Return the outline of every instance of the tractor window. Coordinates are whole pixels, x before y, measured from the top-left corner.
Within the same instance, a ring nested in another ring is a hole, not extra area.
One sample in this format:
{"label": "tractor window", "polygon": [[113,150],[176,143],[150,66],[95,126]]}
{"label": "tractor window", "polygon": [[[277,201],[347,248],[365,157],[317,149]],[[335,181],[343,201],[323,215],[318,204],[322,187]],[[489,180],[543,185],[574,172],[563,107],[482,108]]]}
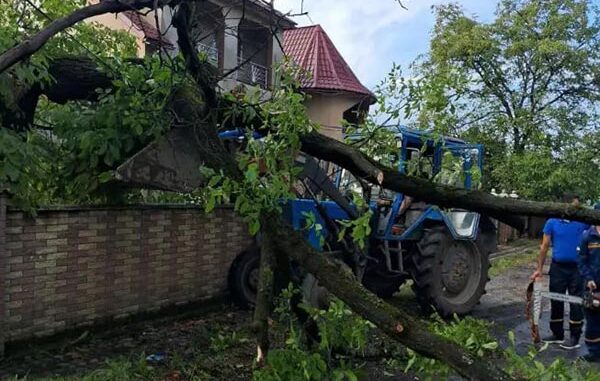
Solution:
{"label": "tractor window", "polygon": [[357,193],[362,195],[363,190],[361,185],[359,181],[347,170],[343,169],[342,172],[340,186],[340,191],[346,196],[350,196],[350,193]]}
{"label": "tractor window", "polygon": [[471,189],[481,189],[482,185],[482,174],[481,170],[479,166],[479,162],[480,150],[478,149],[469,149],[466,154],[469,161],[470,159],[470,167],[467,171],[471,178]]}
{"label": "tractor window", "polygon": [[371,184],[367,184],[367,192],[370,194],[365,194],[365,190],[358,180],[348,171],[344,169],[342,173],[340,185],[340,191],[347,197],[351,198],[353,193],[357,194],[367,201],[375,201],[381,198],[393,200],[394,192],[387,190]]}
{"label": "tractor window", "polygon": [[435,178],[436,182],[447,185],[462,188],[469,186],[470,189],[479,189],[481,185],[481,173],[478,164],[479,151],[474,148],[466,148],[464,149],[444,150],[440,169]]}
{"label": "tractor window", "polygon": [[414,148],[407,148],[407,155],[408,159],[405,166],[405,174],[412,176],[418,176],[424,178],[431,178],[433,170],[433,156],[431,152],[424,152],[421,150]]}
{"label": "tractor window", "polygon": [[440,169],[436,177],[436,181],[442,184],[457,187],[463,188],[465,179],[463,169],[464,159],[459,155],[454,155],[450,150],[444,150]]}

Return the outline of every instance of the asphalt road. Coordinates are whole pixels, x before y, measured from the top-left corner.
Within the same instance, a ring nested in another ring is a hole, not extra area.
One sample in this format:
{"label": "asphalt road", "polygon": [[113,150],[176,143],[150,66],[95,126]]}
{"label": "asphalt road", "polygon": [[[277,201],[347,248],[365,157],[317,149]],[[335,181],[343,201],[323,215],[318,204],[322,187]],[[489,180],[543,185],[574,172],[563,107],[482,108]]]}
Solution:
{"label": "asphalt road", "polygon": [[[529,278],[535,267],[534,263],[517,268],[508,269],[501,274],[491,279],[486,289],[488,293],[483,296],[481,302],[473,312],[473,316],[494,322],[493,332],[502,346],[509,346],[508,332],[513,331],[515,335],[517,352],[521,354],[527,353],[532,344],[529,323],[525,316],[525,292],[529,282]],[[555,358],[560,357],[573,360],[587,352],[581,338],[582,347],[577,350],[564,350],[556,344],[552,344],[544,351],[540,353],[538,359],[545,363],[551,363]],[[539,328],[542,337],[550,333],[549,326],[550,307],[549,302],[545,300],[542,305],[542,315]],[[565,336],[568,337],[568,303],[565,309]],[[547,288],[548,275],[543,277],[544,287]]]}

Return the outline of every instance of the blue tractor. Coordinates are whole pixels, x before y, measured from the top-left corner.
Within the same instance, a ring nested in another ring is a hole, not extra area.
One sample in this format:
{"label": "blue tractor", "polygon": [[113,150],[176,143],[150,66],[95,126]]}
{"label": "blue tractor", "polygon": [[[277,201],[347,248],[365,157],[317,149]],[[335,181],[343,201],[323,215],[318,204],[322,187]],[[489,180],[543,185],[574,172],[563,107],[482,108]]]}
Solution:
{"label": "blue tractor", "polygon": [[[479,302],[488,280],[489,254],[496,249],[496,226],[489,218],[469,211],[453,209],[443,210],[413,197],[368,186],[344,170],[338,171],[330,165],[324,165],[309,157],[300,157],[298,161],[303,167],[301,177],[302,186],[297,198],[287,202],[284,207],[284,217],[296,230],[303,231],[310,243],[319,250],[327,251],[353,270],[365,287],[383,298],[391,297],[409,279],[418,301],[427,310],[433,308],[443,315],[466,314]],[[472,145],[455,138],[440,138],[426,132],[402,128],[395,131],[398,149],[398,172],[425,177],[432,181],[468,188],[476,187],[481,178],[484,150],[483,145]],[[230,270],[229,281],[233,297],[240,306],[248,307],[253,304],[256,292],[260,248],[258,243],[236,257]],[[372,232],[366,248],[360,249],[348,239],[338,241],[339,221],[355,219],[358,215],[349,195],[360,192],[374,213],[371,222]],[[302,281],[312,302],[319,304],[319,288],[314,278],[308,276]],[[225,139],[240,139],[240,133],[229,131],[221,135]],[[309,217],[313,222],[310,229],[306,228]]]}

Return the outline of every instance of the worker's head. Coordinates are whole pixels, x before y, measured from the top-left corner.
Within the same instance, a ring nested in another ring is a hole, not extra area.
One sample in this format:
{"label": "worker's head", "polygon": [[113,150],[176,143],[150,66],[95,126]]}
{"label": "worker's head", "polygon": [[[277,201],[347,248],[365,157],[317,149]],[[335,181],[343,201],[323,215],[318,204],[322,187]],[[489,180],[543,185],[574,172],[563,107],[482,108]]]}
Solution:
{"label": "worker's head", "polygon": [[564,203],[568,203],[577,206],[581,203],[580,202],[579,196],[576,195],[571,193],[564,193],[562,197],[562,202]]}

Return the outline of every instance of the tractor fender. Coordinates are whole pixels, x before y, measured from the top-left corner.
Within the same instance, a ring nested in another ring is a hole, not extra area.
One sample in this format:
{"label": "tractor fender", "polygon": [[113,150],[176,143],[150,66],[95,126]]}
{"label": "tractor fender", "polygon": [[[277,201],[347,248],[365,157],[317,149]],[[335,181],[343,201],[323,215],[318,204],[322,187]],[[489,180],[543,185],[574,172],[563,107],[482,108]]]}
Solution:
{"label": "tractor fender", "polygon": [[401,235],[400,240],[419,240],[425,227],[431,225],[432,222],[445,225],[454,240],[461,240],[480,241],[482,246],[484,253],[488,253],[495,249],[495,239],[496,235],[495,224],[487,217],[474,213],[469,217],[474,219],[472,226],[472,232],[467,235],[461,233],[453,220],[452,213],[458,213],[462,211],[455,211],[445,212],[434,206],[430,206],[415,220],[411,224],[409,228]]}
{"label": "tractor fender", "polygon": [[489,255],[496,252],[498,244],[497,227],[493,220],[489,216],[482,215],[480,218],[478,233],[476,239],[476,243],[481,253]]}

